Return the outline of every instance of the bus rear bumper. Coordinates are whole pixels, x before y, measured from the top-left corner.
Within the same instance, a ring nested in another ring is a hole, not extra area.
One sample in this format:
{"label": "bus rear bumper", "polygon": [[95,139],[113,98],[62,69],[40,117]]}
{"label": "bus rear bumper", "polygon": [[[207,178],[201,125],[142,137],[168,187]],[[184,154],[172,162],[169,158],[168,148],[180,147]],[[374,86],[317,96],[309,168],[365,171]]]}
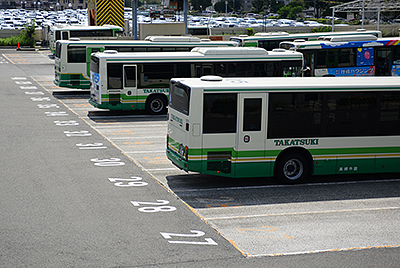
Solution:
{"label": "bus rear bumper", "polygon": [[188,172],[188,162],[186,161],[180,156],[171,150],[172,149],[167,148],[166,152],[167,156],[168,159],[178,168],[187,172]]}

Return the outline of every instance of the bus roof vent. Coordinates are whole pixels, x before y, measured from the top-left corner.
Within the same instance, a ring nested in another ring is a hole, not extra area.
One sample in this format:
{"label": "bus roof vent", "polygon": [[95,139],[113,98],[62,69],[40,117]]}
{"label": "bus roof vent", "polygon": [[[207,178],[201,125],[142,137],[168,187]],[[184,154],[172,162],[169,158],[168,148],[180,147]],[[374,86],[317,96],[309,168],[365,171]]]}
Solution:
{"label": "bus roof vent", "polygon": [[286,52],[286,50],[282,48],[276,48],[271,51],[275,52]]}
{"label": "bus roof vent", "polygon": [[204,42],[211,42],[211,39],[202,39],[199,41]]}
{"label": "bus roof vent", "polygon": [[144,39],[151,42],[200,42],[200,38],[191,36],[148,36]]}
{"label": "bus roof vent", "polygon": [[243,37],[241,38],[245,37],[248,37],[248,35],[240,35],[237,37]]}
{"label": "bus roof vent", "polygon": [[82,39],[75,37],[71,38],[69,38],[69,41],[79,41]]}
{"label": "bus roof vent", "polygon": [[214,82],[222,81],[224,79],[221,76],[209,75],[205,76],[202,76],[201,79],[200,77],[201,81],[205,81]]}
{"label": "bus roof vent", "polygon": [[115,50],[105,50],[104,53],[107,54],[116,54],[119,52]]}
{"label": "bus roof vent", "polygon": [[256,47],[196,47],[191,50],[192,52],[196,52],[205,55],[203,56],[220,55],[229,55],[233,56],[242,55],[268,55],[268,53],[265,49]]}
{"label": "bus roof vent", "polygon": [[295,39],[294,42],[304,42],[307,40],[303,39]]}
{"label": "bus roof vent", "polygon": [[373,35],[344,35],[342,36],[333,36],[327,37],[323,40],[325,40],[333,42],[341,42],[358,41],[366,41],[375,40],[379,39],[375,36]]}
{"label": "bus roof vent", "polygon": [[358,29],[355,31],[360,32],[365,32],[367,30],[365,29]]}

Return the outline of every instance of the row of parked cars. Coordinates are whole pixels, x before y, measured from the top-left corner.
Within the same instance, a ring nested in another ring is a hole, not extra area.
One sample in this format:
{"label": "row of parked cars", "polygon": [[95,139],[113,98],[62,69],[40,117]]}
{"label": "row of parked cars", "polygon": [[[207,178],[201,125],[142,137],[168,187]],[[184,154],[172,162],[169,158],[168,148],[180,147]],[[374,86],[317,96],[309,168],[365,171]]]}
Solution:
{"label": "row of parked cars", "polygon": [[316,27],[327,26],[316,21],[309,21],[299,22],[294,20],[284,19],[258,19],[250,17],[241,18],[233,17],[220,17],[214,18],[194,16],[189,18],[189,22],[191,26],[196,26],[209,25],[212,27],[288,27],[292,26],[297,27]]}
{"label": "row of parked cars", "polygon": [[23,29],[25,24],[30,23],[34,21],[35,25],[39,27],[43,25],[47,25],[51,26],[57,24],[82,25],[87,25],[87,10],[71,10],[71,9],[60,11],[31,10],[17,9],[7,9],[5,10],[0,10],[0,29]]}
{"label": "row of parked cars", "polygon": [[[29,10],[19,9],[9,9],[7,10],[0,10],[0,29],[23,29],[25,24],[34,20],[37,26],[48,25],[50,26],[60,24],[88,26],[88,21],[87,10],[73,10],[69,9],[61,11]],[[299,22],[294,20],[284,19],[258,19],[252,16],[241,18],[230,16],[211,17],[205,13],[204,16],[188,16],[189,26],[227,27],[287,27],[291,26],[300,27],[319,27],[324,25],[315,21],[309,21]],[[172,18],[166,18],[152,19],[148,16],[140,14],[138,17],[138,23],[158,23],[168,21],[183,21],[184,19],[182,15],[177,15]],[[125,19],[130,20],[132,19],[132,11],[125,10]]]}

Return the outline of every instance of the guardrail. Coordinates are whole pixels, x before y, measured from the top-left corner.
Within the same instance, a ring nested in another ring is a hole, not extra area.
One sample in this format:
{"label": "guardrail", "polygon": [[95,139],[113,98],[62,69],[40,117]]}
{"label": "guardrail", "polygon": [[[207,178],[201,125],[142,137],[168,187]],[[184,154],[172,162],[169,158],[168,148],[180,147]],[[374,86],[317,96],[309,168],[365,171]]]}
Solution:
{"label": "guardrail", "polygon": [[[252,27],[224,27],[222,28],[212,28],[211,31],[212,35],[222,36],[222,40],[229,40],[229,36],[236,35],[247,34],[247,29]],[[291,33],[303,33],[312,32],[312,27],[254,27],[254,32],[281,32],[283,31]],[[379,30],[381,30],[384,36],[399,36],[399,30],[400,24],[392,24],[388,25],[379,25]],[[21,35],[21,30],[0,30],[0,38],[4,38]],[[354,31],[361,28],[361,25],[355,25],[353,26],[335,26],[334,29],[336,31]],[[39,42],[45,40],[42,29],[36,29],[35,41]],[[377,30],[377,25],[364,25],[364,29],[369,30]],[[122,39],[130,39],[129,37],[125,37]],[[202,38],[206,38],[208,36],[201,36]]]}

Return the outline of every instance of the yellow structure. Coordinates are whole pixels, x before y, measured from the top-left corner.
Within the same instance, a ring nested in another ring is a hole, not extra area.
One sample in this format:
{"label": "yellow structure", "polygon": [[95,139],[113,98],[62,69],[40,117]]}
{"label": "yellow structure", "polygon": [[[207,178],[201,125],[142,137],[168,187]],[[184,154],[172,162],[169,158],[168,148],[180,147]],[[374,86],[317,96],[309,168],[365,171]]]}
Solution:
{"label": "yellow structure", "polygon": [[95,25],[99,26],[107,24],[115,25],[124,28],[124,0],[88,0],[87,3],[88,7],[89,19],[89,25]]}

